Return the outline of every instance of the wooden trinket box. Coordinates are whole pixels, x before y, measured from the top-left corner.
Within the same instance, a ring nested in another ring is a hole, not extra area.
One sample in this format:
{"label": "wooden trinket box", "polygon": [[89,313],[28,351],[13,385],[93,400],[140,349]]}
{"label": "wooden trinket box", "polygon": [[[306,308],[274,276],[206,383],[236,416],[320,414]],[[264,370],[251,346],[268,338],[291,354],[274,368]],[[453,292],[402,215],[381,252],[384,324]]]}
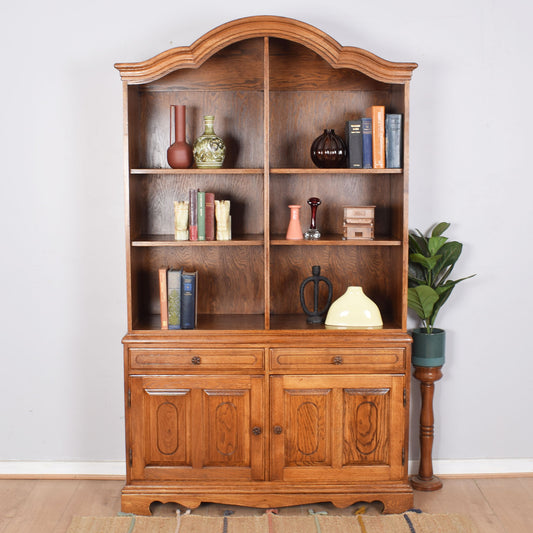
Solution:
{"label": "wooden trinket box", "polygon": [[343,229],[343,239],[347,240],[356,239],[374,239],[374,220],[375,206],[344,206]]}

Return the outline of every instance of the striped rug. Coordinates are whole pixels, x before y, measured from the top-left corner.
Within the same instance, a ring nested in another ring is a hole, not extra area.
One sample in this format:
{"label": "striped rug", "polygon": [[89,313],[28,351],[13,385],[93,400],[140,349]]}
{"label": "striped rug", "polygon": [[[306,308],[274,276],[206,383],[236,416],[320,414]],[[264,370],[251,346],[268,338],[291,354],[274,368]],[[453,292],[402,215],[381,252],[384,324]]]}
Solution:
{"label": "striped rug", "polygon": [[129,515],[114,517],[74,517],[67,533],[480,533],[467,516],[454,514],[430,514],[413,511],[394,515],[366,516],[362,513],[350,516],[332,516],[322,512],[314,512],[310,510],[308,516],[287,516],[279,515],[274,511],[269,511],[259,516],[239,516],[238,513],[227,512],[226,516],[204,516],[191,513],[178,513],[176,517],[145,517]]}

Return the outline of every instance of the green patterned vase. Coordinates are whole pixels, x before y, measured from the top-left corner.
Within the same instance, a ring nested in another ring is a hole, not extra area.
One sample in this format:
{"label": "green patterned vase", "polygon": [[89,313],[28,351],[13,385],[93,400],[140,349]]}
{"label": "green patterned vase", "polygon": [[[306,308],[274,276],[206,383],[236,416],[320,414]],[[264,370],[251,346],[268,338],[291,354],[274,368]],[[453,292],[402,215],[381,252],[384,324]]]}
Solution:
{"label": "green patterned vase", "polygon": [[198,168],[221,168],[225,157],[226,149],[225,145],[222,139],[215,134],[214,129],[214,116],[204,116],[204,132],[195,142],[193,148],[193,153],[196,164]]}

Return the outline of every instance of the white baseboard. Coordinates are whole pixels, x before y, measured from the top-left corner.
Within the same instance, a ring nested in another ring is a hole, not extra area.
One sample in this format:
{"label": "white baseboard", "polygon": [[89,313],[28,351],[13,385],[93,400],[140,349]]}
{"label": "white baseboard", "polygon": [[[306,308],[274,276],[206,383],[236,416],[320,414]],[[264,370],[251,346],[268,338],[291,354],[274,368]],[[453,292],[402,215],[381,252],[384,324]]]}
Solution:
{"label": "white baseboard", "polygon": [[[506,458],[502,459],[465,459],[433,460],[433,473],[438,476],[456,476],[497,475],[520,474],[529,474],[533,473],[533,458]],[[418,473],[418,461],[409,461],[409,472],[413,474]]]}
{"label": "white baseboard", "polygon": [[13,477],[38,478],[53,477],[76,478],[88,478],[125,477],[126,473],[125,461],[87,462],[71,462],[49,461],[45,462],[37,461],[0,461],[0,477]]}
{"label": "white baseboard", "polygon": [[[25,461],[0,461],[0,477],[13,477],[38,478],[53,477],[76,478],[101,478],[112,477],[123,478],[126,474],[125,462],[121,461],[95,462]],[[434,475],[464,476],[526,474],[533,474],[533,458],[525,458],[521,459],[505,459],[433,460]],[[418,473],[418,461],[409,461],[409,473]]]}

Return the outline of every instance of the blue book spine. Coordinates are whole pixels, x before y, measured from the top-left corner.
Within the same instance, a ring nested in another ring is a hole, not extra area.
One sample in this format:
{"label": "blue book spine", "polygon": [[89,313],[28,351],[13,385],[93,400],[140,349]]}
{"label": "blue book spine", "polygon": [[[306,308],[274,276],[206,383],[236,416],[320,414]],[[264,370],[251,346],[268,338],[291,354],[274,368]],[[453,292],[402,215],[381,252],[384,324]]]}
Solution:
{"label": "blue book spine", "polygon": [[181,329],[194,329],[196,325],[196,307],[197,285],[197,272],[182,272],[181,277]]}
{"label": "blue book spine", "polygon": [[372,147],[372,118],[361,118],[362,128],[362,140],[363,162],[363,168],[366,169],[373,168]]}
{"label": "blue book spine", "polygon": [[386,157],[386,168],[401,168],[401,158],[402,136],[402,114],[387,114],[385,118],[385,135]]}

